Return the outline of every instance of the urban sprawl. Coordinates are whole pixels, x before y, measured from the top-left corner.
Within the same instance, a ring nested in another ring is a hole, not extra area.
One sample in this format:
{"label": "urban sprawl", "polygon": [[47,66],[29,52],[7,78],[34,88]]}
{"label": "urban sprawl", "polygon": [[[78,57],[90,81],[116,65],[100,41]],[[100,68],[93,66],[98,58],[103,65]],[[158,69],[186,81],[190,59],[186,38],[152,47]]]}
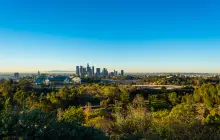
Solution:
{"label": "urban sprawl", "polygon": [[[80,84],[83,82],[87,82],[90,80],[91,83],[91,78],[99,79],[97,80],[93,80],[93,82],[113,82],[113,81],[109,79],[105,79],[105,77],[122,76],[124,76],[124,70],[120,70],[122,71],[119,73],[118,72],[114,70],[114,72],[108,72],[108,71],[105,67],[101,72],[101,68],[96,68],[96,72],[94,66],[90,67],[88,63],[86,68],[82,66],[76,66],[76,72],[75,74],[71,73],[72,74],[56,73],[40,73],[39,70],[37,74],[27,75],[30,77],[35,79],[34,82],[35,85],[51,85],[49,86],[72,84]],[[15,82],[19,82],[19,79],[23,76],[20,76],[20,74],[16,72],[12,78],[10,75],[9,79],[11,79]]]}

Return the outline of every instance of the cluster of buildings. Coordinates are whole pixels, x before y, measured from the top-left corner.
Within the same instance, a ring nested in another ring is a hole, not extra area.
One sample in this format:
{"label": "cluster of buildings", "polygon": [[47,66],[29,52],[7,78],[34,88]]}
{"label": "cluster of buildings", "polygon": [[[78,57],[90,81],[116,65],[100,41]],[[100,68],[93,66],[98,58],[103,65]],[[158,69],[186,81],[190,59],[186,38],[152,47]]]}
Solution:
{"label": "cluster of buildings", "polygon": [[[34,75],[35,79],[34,83],[37,85],[57,85],[74,84],[81,84],[81,82],[83,79],[83,77],[96,77],[113,76],[124,76],[124,70],[121,70],[121,71],[119,74],[118,71],[109,72],[106,68],[103,68],[101,71],[101,68],[95,68],[94,66],[90,67],[88,63],[87,66],[87,67],[80,66],[76,66],[76,77],[74,76],[61,75],[57,75],[53,74],[54,75],[48,74],[41,74],[38,70],[37,76],[36,74]],[[19,80],[20,76],[20,74],[15,72],[13,78]]]}
{"label": "cluster of buildings", "polygon": [[39,85],[43,84],[48,85],[58,85],[73,84],[81,84],[81,78],[77,77],[61,76],[39,76],[41,77],[37,77],[35,81],[35,84]]}
{"label": "cluster of buildings", "polygon": [[114,70],[114,72],[107,72],[109,71],[105,68],[104,67],[101,72],[101,69],[102,68],[96,68],[96,72],[95,69],[95,67],[94,66],[90,67],[88,63],[87,66],[87,67],[80,66],[76,66],[76,75],[80,77],[85,77],[85,76],[89,77],[100,76],[124,76],[124,70],[121,70],[121,73],[117,73],[119,72]]}
{"label": "cluster of buildings", "polygon": [[38,85],[43,85],[41,84],[48,85],[59,85],[74,84],[81,84],[81,79],[80,77],[76,77],[63,75],[56,75],[40,74],[38,71],[38,75],[35,80],[35,84]]}

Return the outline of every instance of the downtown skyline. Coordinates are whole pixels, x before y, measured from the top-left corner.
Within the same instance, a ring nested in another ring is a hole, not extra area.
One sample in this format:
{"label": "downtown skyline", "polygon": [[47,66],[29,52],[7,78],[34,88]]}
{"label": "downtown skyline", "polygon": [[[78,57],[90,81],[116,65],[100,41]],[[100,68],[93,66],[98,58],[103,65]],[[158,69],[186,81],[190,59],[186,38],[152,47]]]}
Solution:
{"label": "downtown skyline", "polygon": [[165,2],[161,0],[148,2],[143,0],[114,1],[104,1],[98,0],[92,1],[78,1],[58,0],[55,4],[52,0],[45,1],[41,0],[35,1],[22,0],[18,2],[17,0],[8,1],[4,0],[0,2],[0,35],[0,72],[34,72],[41,71],[62,70],[75,71],[75,66],[89,62],[97,66],[104,67],[111,71],[115,69],[124,69],[127,73],[134,72],[144,73],[165,72],[185,72],[220,73],[220,67],[219,63],[220,57],[220,22],[219,18],[220,10],[220,2],[215,0],[207,1],[191,1],[187,0],[183,2],[169,0]]}
{"label": "downtown skyline", "polygon": [[89,77],[93,77],[98,76],[98,77],[103,76],[124,76],[125,74],[124,70],[121,70],[119,73],[118,71],[114,69],[114,71],[108,71],[108,69],[106,68],[102,68],[98,67],[90,66],[88,62],[86,67],[82,66],[84,65],[76,66],[76,71],[75,71],[77,76],[81,77],[85,77],[85,76]]}

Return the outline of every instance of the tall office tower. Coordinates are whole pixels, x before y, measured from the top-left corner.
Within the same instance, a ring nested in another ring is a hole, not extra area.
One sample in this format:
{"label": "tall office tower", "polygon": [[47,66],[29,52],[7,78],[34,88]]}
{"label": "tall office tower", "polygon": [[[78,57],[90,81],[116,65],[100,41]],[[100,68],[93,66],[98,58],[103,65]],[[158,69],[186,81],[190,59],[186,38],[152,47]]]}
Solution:
{"label": "tall office tower", "polygon": [[89,65],[89,62],[87,65],[87,76],[90,77],[92,76],[92,71]]}
{"label": "tall office tower", "polygon": [[96,75],[95,74],[95,69],[93,65],[92,67],[92,76]]}
{"label": "tall office tower", "polygon": [[76,75],[79,76],[80,76],[80,71],[79,66],[76,66]]}
{"label": "tall office tower", "polygon": [[91,77],[92,72],[90,68],[87,68],[87,76],[90,77]]}
{"label": "tall office tower", "polygon": [[14,77],[17,78],[19,78],[19,73],[14,73]]}
{"label": "tall office tower", "polygon": [[96,68],[96,76],[100,76],[101,74],[101,69],[100,68]]}
{"label": "tall office tower", "polygon": [[40,76],[41,75],[39,70],[38,72],[38,76]]}
{"label": "tall office tower", "polygon": [[92,74],[92,70],[90,68],[89,77],[90,77],[94,76]]}
{"label": "tall office tower", "polygon": [[83,66],[80,66],[80,76],[81,76],[85,75],[83,73]]}
{"label": "tall office tower", "polygon": [[108,76],[108,72],[106,68],[103,68],[102,75],[103,76]]}
{"label": "tall office tower", "polygon": [[108,70],[106,68],[105,75],[108,76]]}
{"label": "tall office tower", "polygon": [[89,63],[88,62],[87,65],[87,73],[90,69]]}
{"label": "tall office tower", "polygon": [[124,70],[121,70],[121,76],[124,76]]}
{"label": "tall office tower", "polygon": [[110,71],[109,76],[114,76],[115,74],[115,72],[111,72]]}
{"label": "tall office tower", "polygon": [[86,68],[83,68],[83,75],[84,77],[87,73]]}
{"label": "tall office tower", "polygon": [[103,68],[101,74],[103,76],[105,76],[105,68]]}

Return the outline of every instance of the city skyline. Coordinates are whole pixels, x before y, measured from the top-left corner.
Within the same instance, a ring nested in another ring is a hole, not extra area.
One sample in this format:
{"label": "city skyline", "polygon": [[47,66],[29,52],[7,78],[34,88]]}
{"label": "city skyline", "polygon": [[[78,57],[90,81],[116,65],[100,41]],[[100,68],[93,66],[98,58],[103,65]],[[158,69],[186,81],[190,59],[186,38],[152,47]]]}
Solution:
{"label": "city skyline", "polygon": [[86,67],[82,66],[84,65],[76,66],[75,74],[78,76],[82,77],[89,76],[87,77],[102,76],[124,76],[125,74],[124,70],[121,70],[120,74],[117,70],[114,69],[114,71],[108,71],[108,69],[106,68],[102,68],[88,65],[90,64],[88,62]]}
{"label": "city skyline", "polygon": [[220,66],[218,61],[220,60],[220,22],[219,18],[220,10],[220,1],[210,0],[212,1],[192,1],[188,0],[182,1],[178,1],[170,0],[166,1],[161,0],[155,1],[133,0],[103,1],[100,0],[90,1],[85,0],[79,1],[58,0],[55,2],[51,0],[45,1],[41,0],[35,1],[22,0],[18,1],[14,0],[8,1],[4,0],[0,2],[0,35],[0,72],[30,72],[60,70],[75,70],[75,66],[81,64],[91,63],[95,66],[105,67],[110,71],[124,69],[126,73],[167,72],[185,72],[220,73]]}

